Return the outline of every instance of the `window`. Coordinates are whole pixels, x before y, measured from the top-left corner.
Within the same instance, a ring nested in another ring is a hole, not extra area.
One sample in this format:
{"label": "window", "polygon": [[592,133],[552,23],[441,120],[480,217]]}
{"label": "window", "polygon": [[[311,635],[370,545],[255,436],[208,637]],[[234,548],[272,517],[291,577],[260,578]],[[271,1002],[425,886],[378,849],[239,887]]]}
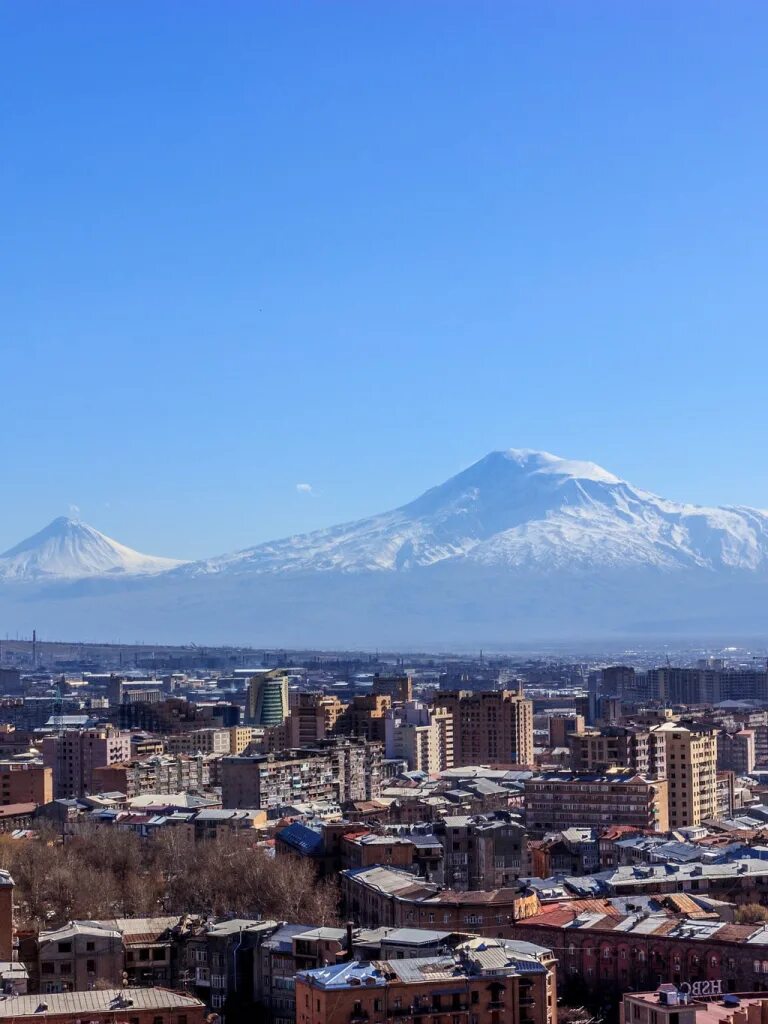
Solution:
{"label": "window", "polygon": [[63,975],[70,975],[72,972],[72,966],[71,962],[65,962],[60,963],[59,969],[59,973]]}
{"label": "window", "polygon": [[96,961],[92,959],[88,959],[86,962],[86,967],[87,973],[91,974],[95,974],[96,970]]}
{"label": "window", "polygon": [[152,961],[165,961],[165,950],[162,948],[156,948],[152,950]]}
{"label": "window", "polygon": [[87,941],[86,944],[86,952],[91,952],[95,951],[95,942],[93,941]]}
{"label": "window", "polygon": [[150,957],[150,950],[143,948],[139,950],[139,961],[148,961]]}
{"label": "window", "polygon": [[41,967],[41,974],[54,974],[54,966],[53,962],[42,962]]}
{"label": "window", "polygon": [[72,943],[68,941],[66,942],[58,942],[58,952],[63,953],[68,953],[72,951]]}

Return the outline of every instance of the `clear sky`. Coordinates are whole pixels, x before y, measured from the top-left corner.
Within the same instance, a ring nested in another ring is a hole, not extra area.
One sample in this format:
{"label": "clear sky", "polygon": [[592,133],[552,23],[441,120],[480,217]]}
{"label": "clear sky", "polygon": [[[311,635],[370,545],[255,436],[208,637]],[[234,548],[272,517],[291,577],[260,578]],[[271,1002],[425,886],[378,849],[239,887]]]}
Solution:
{"label": "clear sky", "polygon": [[394,507],[497,447],[533,447],[596,462],[672,499],[768,506],[766,284],[768,261],[768,4],[699,0],[526,0],[315,0],[113,0],[8,0],[0,11],[0,323],[2,330],[2,550],[75,506],[83,519],[142,551],[184,557],[210,555]]}

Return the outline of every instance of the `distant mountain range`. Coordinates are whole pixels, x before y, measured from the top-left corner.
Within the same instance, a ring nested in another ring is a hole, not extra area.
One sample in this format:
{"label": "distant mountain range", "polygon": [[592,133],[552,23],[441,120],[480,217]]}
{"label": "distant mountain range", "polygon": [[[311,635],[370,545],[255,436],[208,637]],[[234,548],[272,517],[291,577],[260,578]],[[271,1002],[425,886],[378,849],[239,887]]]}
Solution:
{"label": "distant mountain range", "polygon": [[443,645],[503,644],[550,638],[656,635],[754,635],[764,630],[768,579],[768,512],[737,506],[709,508],[673,502],[639,489],[590,462],[569,461],[543,452],[515,449],[495,452],[399,509],[347,524],[263,544],[236,553],[188,563],[137,553],[83,523],[62,518],[0,556],[0,626],[88,638],[137,638],[300,646]]}

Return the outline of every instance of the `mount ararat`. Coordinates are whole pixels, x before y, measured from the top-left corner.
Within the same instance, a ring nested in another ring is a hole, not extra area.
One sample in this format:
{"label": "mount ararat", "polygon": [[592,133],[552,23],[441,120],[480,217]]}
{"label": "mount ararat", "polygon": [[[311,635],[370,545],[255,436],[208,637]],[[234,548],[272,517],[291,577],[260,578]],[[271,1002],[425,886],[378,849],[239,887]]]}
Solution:
{"label": "mount ararat", "polygon": [[60,519],[0,556],[0,628],[82,639],[225,643],[302,647],[374,646],[461,647],[555,639],[661,636],[753,636],[763,631],[768,593],[768,512],[740,506],[705,507],[670,501],[638,488],[590,462],[566,460],[545,452],[512,449],[493,453],[399,509],[350,523],[266,543],[232,554],[186,563],[137,553],[76,520]]}

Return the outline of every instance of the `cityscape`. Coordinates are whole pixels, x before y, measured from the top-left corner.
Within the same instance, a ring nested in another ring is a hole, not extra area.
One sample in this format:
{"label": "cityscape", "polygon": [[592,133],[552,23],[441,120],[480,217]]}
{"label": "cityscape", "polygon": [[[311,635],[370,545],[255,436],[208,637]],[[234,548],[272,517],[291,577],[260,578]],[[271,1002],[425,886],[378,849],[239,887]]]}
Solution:
{"label": "cityscape", "polygon": [[768,1024],[768,347],[766,343],[768,8],[764,0],[104,0],[6,0],[0,6],[2,503],[0,507],[0,1024]]}

